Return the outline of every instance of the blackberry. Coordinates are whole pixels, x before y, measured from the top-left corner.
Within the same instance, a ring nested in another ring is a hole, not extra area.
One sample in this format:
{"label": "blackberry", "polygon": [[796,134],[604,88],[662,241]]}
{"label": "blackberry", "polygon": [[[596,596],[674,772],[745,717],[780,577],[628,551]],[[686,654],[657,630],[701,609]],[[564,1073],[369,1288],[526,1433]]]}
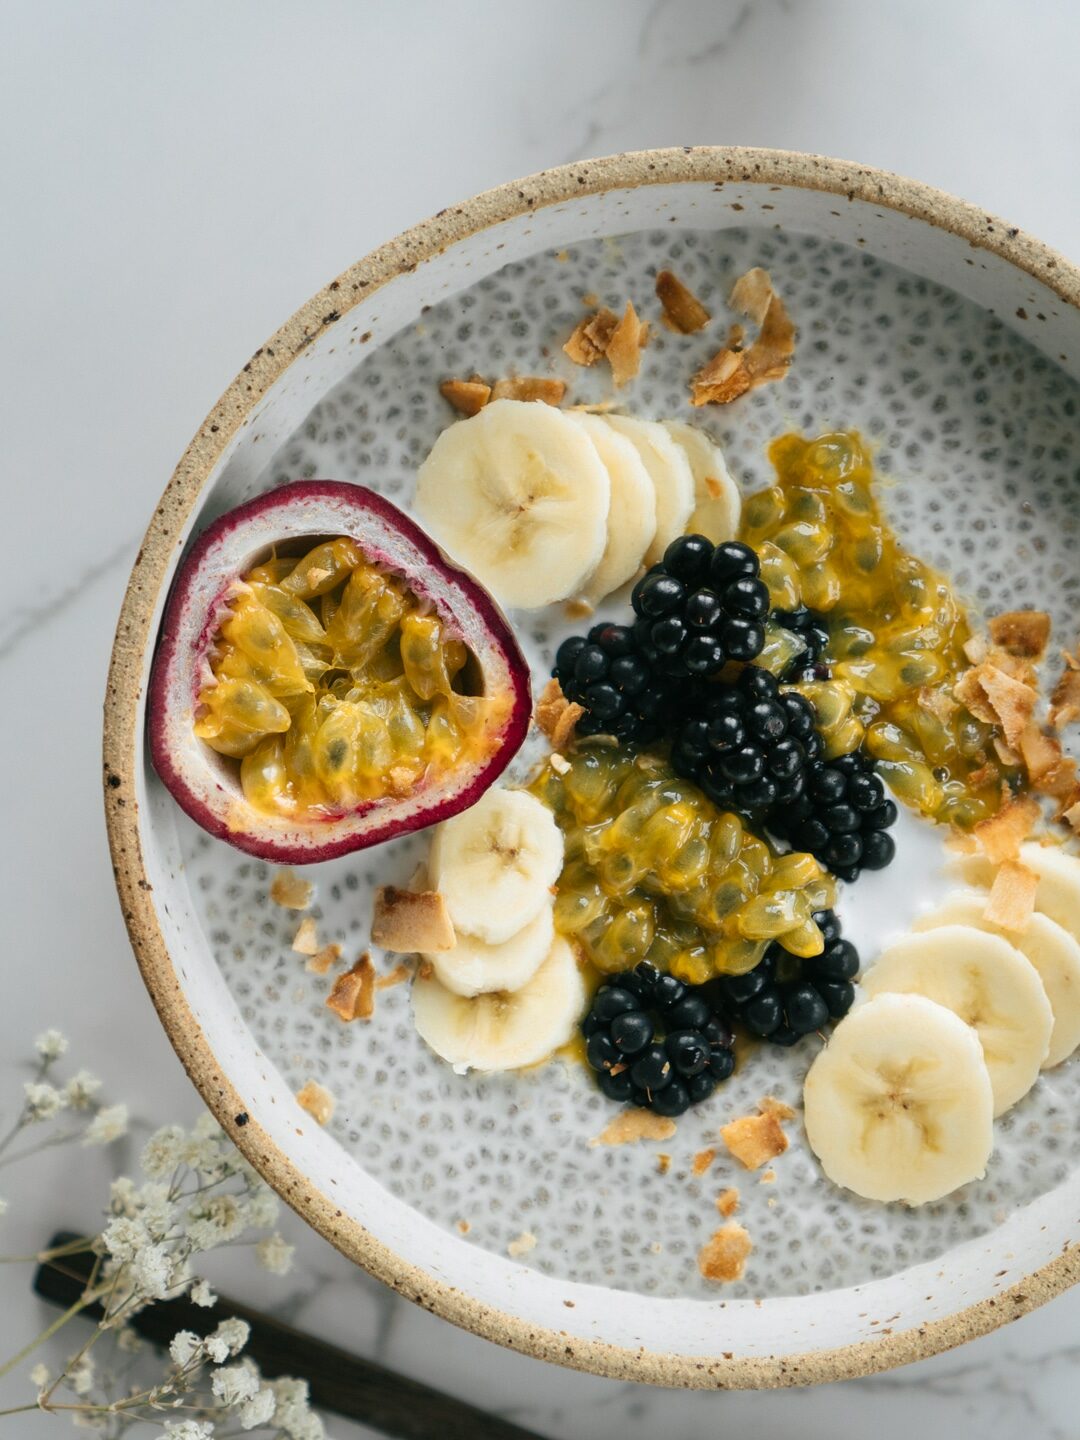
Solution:
{"label": "blackberry", "polygon": [[861,962],[853,944],[841,938],[840,922],[832,909],[813,914],[826,942],[822,954],[808,959],[794,956],[778,940],[771,944],[759,964],[745,975],[724,977],[715,982],[727,1011],[755,1036],[783,1046],[793,1045],[805,1035],[819,1030],[831,1020],[838,1020],[849,1011],[855,997],[854,983]]}
{"label": "blackberry", "polygon": [[657,673],[669,677],[706,678],[716,674],[728,660],[751,661],[761,652],[765,642],[764,622],[770,610],[768,589],[760,578],[760,564],[754,551],[736,540],[714,546],[702,535],[679,536],[666,549],[662,560],[635,584],[630,600],[638,619],[633,632],[637,648]]}
{"label": "blackberry", "polygon": [[788,683],[803,681],[828,680],[831,676],[831,669],[824,659],[830,640],[826,616],[800,605],[798,609],[787,611],[778,610],[773,612],[773,617],[781,626],[798,634],[806,647],[802,653],[793,660],[781,678]]}
{"label": "blackberry", "polygon": [[872,757],[861,749],[830,762],[817,758],[803,769],[803,793],[789,806],[772,812],[765,823],[778,838],[788,840],[794,849],[809,851],[842,880],[854,881],[863,869],[884,869],[895,857],[895,841],[885,832],[897,821],[897,804],[888,798]]}
{"label": "blackberry", "polygon": [[734,1068],[731,1030],[724,1012],[708,999],[706,987],[691,987],[644,961],[633,970],[614,977],[599,988],[582,1024],[589,1066],[597,1073],[599,1088],[611,1099],[635,1104],[672,1118],[711,1095],[716,1086],[730,1076]]}
{"label": "blackberry", "polygon": [[625,741],[646,743],[659,738],[669,701],[650,664],[638,650],[630,627],[611,623],[599,623],[589,631],[587,637],[571,636],[558,647],[554,673],[566,698],[582,705],[586,712],[578,721],[577,730],[580,735],[607,733]]}

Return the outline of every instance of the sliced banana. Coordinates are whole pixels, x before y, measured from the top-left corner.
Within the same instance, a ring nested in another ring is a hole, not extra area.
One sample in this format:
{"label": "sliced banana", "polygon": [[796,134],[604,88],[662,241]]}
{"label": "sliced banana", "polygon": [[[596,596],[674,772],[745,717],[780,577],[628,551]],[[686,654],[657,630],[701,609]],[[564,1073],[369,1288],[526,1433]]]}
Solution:
{"label": "sliced banana", "polygon": [[437,826],[428,862],[431,883],[443,896],[456,931],[495,945],[507,940],[534,919],[552,899],[552,889],[562,868],[563,838],[549,808],[524,791],[492,788],[471,808]]}
{"label": "sliced banana", "polygon": [[894,942],[862,978],[863,992],[872,997],[887,993],[917,993],[947,1008],[975,1030],[982,1047],[993,1091],[995,1116],[1004,1113],[1032,1087],[1047,1053],[1054,1017],[1035,967],[1009,942],[1000,936],[964,925],[950,925],[906,935]]}
{"label": "sliced banana", "polygon": [[567,417],[585,429],[608,473],[611,489],[607,541],[601,560],[586,582],[583,597],[594,604],[630,580],[641,567],[645,553],[656,533],[656,495],[650,476],[634,444],[596,415],[580,412]]}
{"label": "sliced banana", "polygon": [[1016,933],[1003,931],[986,920],[984,912],[989,898],[986,891],[972,890],[953,893],[935,911],[915,918],[914,929],[925,930],[950,925],[966,925],[998,934],[1016,946],[1036,969],[1043,986],[1054,1017],[1048,1052],[1040,1068],[1048,1069],[1062,1062],[1080,1045],[1080,943],[1060,925],[1048,916],[1036,912],[1031,915],[1024,930]]}
{"label": "sliced banana", "polygon": [[[1048,916],[1074,936],[1080,939],[1080,858],[1054,846],[1028,842],[1021,846],[1017,857],[1020,863],[1032,870],[1040,877],[1035,899],[1035,910]],[[988,888],[993,884],[996,868],[984,855],[976,853],[955,857],[947,868],[973,886]]]}
{"label": "sliced banana", "polygon": [[565,941],[557,937],[542,964],[527,984],[513,992],[484,993],[468,999],[447,989],[434,975],[416,980],[412,988],[414,1019],[420,1035],[434,1052],[462,1073],[470,1069],[486,1072],[512,1070],[538,1063],[570,1040],[587,1003],[584,981],[574,953]]}
{"label": "sliced banana", "polygon": [[983,1174],[992,1149],[992,1087],[976,1033],[948,1009],[918,995],[884,994],[855,1008],[837,1027],[807,1073],[804,1092],[804,1120],[809,1143],[831,1181],[871,1200],[919,1205],[938,1199]]}
{"label": "sliced banana", "polygon": [[604,415],[602,420],[634,444],[653,483],[656,503],[656,531],[644,557],[647,565],[659,560],[670,542],[684,533],[694,506],[694,479],[687,454],[661,423],[614,415]]}
{"label": "sliced banana", "polygon": [[695,506],[686,528],[691,532],[705,535],[714,544],[736,538],[741,515],[741,493],[728,469],[722,451],[703,431],[682,421],[669,420],[662,423],[673,438],[684,450],[690,463],[695,489]]}
{"label": "sliced banana", "polygon": [[502,942],[491,944],[476,937],[459,932],[453,950],[425,955],[440,982],[453,993],[466,997],[499,991],[514,992],[529,982],[547,955],[554,939],[553,906],[544,906],[530,922]]}
{"label": "sliced banana", "polygon": [[606,545],[610,489],[608,473],[582,425],[546,402],[502,399],[489,404],[473,417],[456,422],[441,433],[417,474],[416,506],[418,517],[439,543],[509,607],[535,609],[576,594],[600,561]]}

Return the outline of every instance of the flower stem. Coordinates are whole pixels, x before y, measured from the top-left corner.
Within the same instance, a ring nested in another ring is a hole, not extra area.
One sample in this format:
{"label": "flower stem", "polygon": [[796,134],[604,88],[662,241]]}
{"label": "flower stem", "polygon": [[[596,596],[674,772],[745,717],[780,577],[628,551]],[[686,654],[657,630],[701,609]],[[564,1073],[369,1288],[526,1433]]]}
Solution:
{"label": "flower stem", "polygon": [[9,1373],[40,1345],[57,1333],[67,1322],[100,1298],[100,1294],[85,1294],[79,1299],[8,1361],[0,1367],[0,1379]]}

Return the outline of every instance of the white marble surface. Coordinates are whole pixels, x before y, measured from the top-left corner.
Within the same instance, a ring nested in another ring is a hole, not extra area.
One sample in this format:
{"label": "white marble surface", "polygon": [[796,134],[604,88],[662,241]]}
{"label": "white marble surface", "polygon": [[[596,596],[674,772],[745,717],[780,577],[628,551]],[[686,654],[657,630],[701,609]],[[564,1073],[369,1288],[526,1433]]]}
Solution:
{"label": "white marble surface", "polygon": [[[753,143],[825,152],[905,172],[969,197],[1080,257],[1075,167],[1080,130],[1080,10],[1068,0],[892,0],[559,0],[376,5],[355,0],[194,0],[168,7],[135,0],[8,0],[0,9],[0,420],[6,512],[0,579],[0,686],[6,841],[1,876],[8,985],[0,1025],[0,1094],[13,1097],[22,1077],[16,1061],[38,1029],[55,1022],[71,1034],[76,1059],[103,1072],[115,1097],[133,1098],[141,1126],[195,1113],[196,1102],[139,983],[114,900],[99,801],[99,713],[112,630],[136,541],[182,447],[231,375],[298,303],[366,250],[412,221],[490,184],[573,158],[670,143]],[[312,1235],[302,1236],[299,1272],[287,1281],[235,1279],[257,1303],[281,1302],[292,1320],[560,1440],[694,1436],[721,1426],[815,1437],[868,1433],[901,1440],[920,1430],[971,1440],[986,1433],[1072,1436],[1080,1378],[1080,1291],[967,1348],[894,1374],[800,1393],[672,1394],[565,1373],[490,1347],[395,1299]],[[52,1226],[89,1223],[106,1156],[58,1154],[0,1185],[13,1202],[0,1249],[33,1249]],[[0,1271],[0,1356],[8,1355],[43,1318],[19,1271]],[[335,1420],[338,1437],[371,1433]]]}

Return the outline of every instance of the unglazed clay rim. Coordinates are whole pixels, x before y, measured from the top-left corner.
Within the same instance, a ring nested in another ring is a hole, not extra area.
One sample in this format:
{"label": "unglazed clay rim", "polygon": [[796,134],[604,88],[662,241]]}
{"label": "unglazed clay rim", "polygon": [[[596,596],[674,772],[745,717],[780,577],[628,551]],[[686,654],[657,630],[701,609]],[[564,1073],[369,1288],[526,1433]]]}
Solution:
{"label": "unglazed clay rim", "polygon": [[909,1363],[968,1341],[1038,1307],[1080,1279],[1079,1254],[1071,1248],[1011,1287],[940,1320],[849,1345],[803,1354],[709,1359],[616,1346],[529,1323],[464,1293],[401,1258],[318,1190],[245,1110],[245,1102],[224,1075],[182,992],[162,936],[141,853],[135,778],[142,678],[159,594],[169,576],[180,535],[225,447],[261,398],[316,336],[383,285],[476,232],[547,206],[617,189],[677,182],[745,182],[811,189],[898,211],[988,250],[1045,285],[1069,305],[1080,310],[1080,269],[1043,244],[972,205],[928,186],[877,170],[815,155],[745,148],[696,147],[637,152],[572,164],[498,187],[426,220],[372,253],[307,302],[248,363],[208,416],[179,463],[154,513],[126,590],[112,655],[104,711],[104,772],[107,828],[122,911],[145,984],[177,1054],[206,1103],[241,1151],[291,1207],[346,1256],[408,1299],[464,1328],[516,1351],[608,1377],[692,1388],[761,1388],[841,1380]]}

